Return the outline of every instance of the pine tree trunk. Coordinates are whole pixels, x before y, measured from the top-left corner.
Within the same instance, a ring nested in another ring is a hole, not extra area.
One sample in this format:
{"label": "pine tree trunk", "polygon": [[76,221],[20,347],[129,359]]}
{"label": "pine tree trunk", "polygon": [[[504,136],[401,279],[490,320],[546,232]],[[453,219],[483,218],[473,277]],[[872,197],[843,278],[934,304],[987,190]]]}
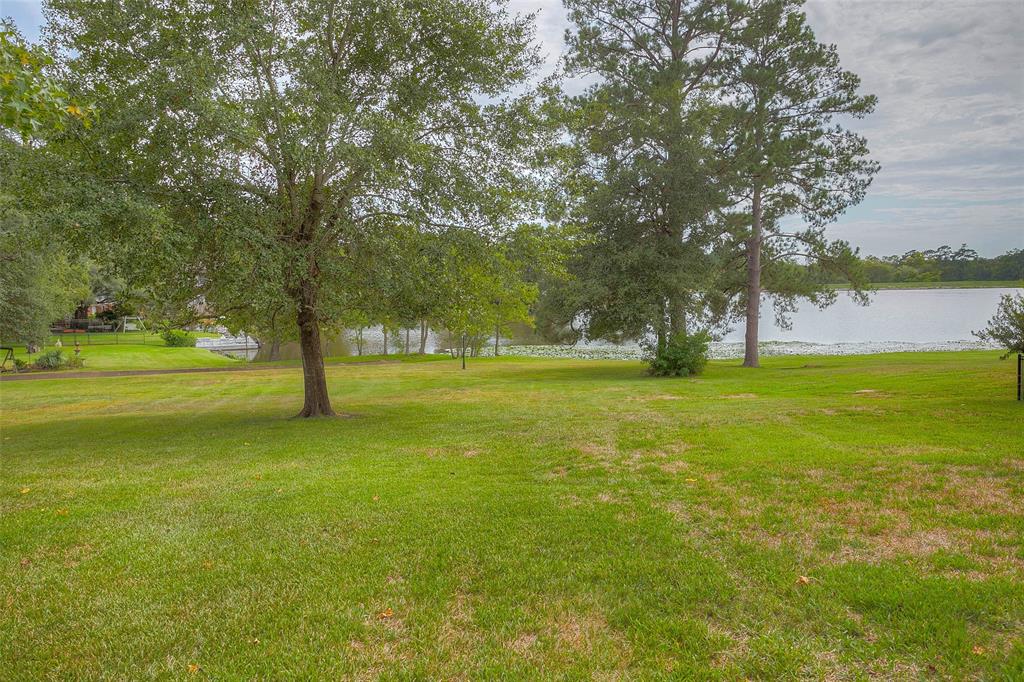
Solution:
{"label": "pine tree trunk", "polygon": [[761,297],[761,259],[762,225],[761,187],[759,181],[755,180],[752,202],[752,233],[746,244],[747,254],[747,288],[744,367],[759,367],[758,339],[759,335],[759,317]]}
{"label": "pine tree trunk", "polygon": [[678,335],[685,335],[687,331],[685,305],[685,301],[681,295],[672,299],[670,303],[670,332],[672,336]]}
{"label": "pine tree trunk", "polygon": [[303,367],[304,385],[304,405],[297,417],[305,417],[334,416],[335,414],[331,406],[328,393],[319,328],[318,324],[311,309],[305,305],[300,308],[298,320]]}

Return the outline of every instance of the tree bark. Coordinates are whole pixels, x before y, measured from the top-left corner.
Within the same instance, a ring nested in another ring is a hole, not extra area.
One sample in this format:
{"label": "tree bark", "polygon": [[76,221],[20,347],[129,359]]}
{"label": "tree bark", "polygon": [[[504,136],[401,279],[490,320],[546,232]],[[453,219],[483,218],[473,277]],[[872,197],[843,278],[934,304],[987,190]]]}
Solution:
{"label": "tree bark", "polygon": [[419,353],[421,355],[425,354],[427,341],[427,323],[425,319],[420,322],[420,330]]}
{"label": "tree bark", "polygon": [[762,210],[761,199],[761,187],[759,179],[754,181],[752,203],[752,228],[751,235],[746,244],[747,256],[747,293],[744,367],[759,367],[758,339],[759,335],[759,317],[761,297],[761,281]]}
{"label": "tree bark", "polygon": [[686,307],[684,298],[680,295],[671,299],[669,314],[670,332],[673,337],[678,334],[685,335],[687,331],[686,316]]}
{"label": "tree bark", "polygon": [[496,324],[495,332],[494,351],[494,356],[497,357],[499,356],[499,351],[500,329],[500,322]]}
{"label": "tree bark", "polygon": [[276,337],[272,339],[270,348],[269,357],[269,361],[276,361],[280,359],[280,339]]}
{"label": "tree bark", "polygon": [[409,345],[410,341],[410,329],[406,327],[405,332],[405,337],[404,354],[408,356],[410,347]]}
{"label": "tree bark", "polygon": [[305,304],[300,309],[298,316],[304,380],[304,406],[297,416],[304,417],[335,416],[329,399],[318,323],[311,307]]}

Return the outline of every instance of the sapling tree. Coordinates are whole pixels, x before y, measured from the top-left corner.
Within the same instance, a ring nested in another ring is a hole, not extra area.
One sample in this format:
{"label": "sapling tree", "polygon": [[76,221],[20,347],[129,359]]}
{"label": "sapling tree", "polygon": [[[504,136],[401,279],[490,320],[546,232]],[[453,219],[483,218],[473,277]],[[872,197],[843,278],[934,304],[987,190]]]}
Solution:
{"label": "sapling tree", "polygon": [[998,344],[1002,348],[1006,350],[1004,358],[1012,354],[1024,354],[1024,294],[1004,294],[1000,298],[996,313],[989,321],[985,329],[973,332],[980,339]]}
{"label": "sapling tree", "polygon": [[[860,118],[872,112],[877,98],[859,94],[860,78],[841,68],[836,47],[817,42],[802,10],[803,0],[752,0],[745,5],[745,18],[731,35],[723,62],[729,66],[723,73],[722,89],[729,124],[725,144],[736,179],[736,201],[745,207],[746,227],[739,231],[739,251],[745,264],[744,299],[746,324],[744,366],[758,367],[759,309],[767,271],[774,270],[771,291],[781,298],[783,309],[797,296],[807,297],[821,306],[835,300],[825,277],[814,277],[816,272],[842,273],[859,293],[865,282],[856,254],[845,242],[827,240],[823,227],[863,197],[879,165],[869,159],[866,139],[834,122],[837,116]],[[784,217],[799,213],[807,227],[787,229]],[[815,266],[810,270],[786,268],[786,262],[797,257]]]}
{"label": "sapling tree", "polygon": [[980,331],[972,332],[980,339],[996,343],[1007,351],[1001,358],[1006,359],[1010,354],[1017,354],[1017,396],[1018,400],[1024,399],[1024,340],[1024,295],[1018,294],[1012,295],[1006,294],[1001,296],[996,314],[990,319],[986,328]]}
{"label": "sapling tree", "polygon": [[255,304],[266,310],[286,309],[294,318],[303,358],[304,404],[299,416],[332,415],[320,342],[321,329],[339,325],[359,293],[352,290],[352,249],[365,231],[403,223],[419,229],[500,230],[518,220],[526,197],[522,172],[534,134],[531,96],[510,99],[503,94],[524,82],[539,61],[532,42],[532,17],[508,15],[502,4],[481,0],[254,0],[208,4],[98,3],[87,0],[52,0],[47,35],[64,50],[62,64],[96,100],[103,115],[85,139],[83,153],[100,160],[96,170],[106,179],[149,194],[168,215],[167,233],[182,238],[191,268],[184,273],[208,302],[243,300],[237,293],[250,288],[268,299]]}

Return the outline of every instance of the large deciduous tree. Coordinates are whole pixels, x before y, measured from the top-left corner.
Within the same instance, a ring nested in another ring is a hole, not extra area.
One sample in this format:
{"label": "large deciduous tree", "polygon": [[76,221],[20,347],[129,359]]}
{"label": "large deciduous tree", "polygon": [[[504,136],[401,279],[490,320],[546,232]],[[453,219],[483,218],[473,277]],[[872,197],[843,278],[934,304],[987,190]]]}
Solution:
{"label": "large deciduous tree", "polygon": [[29,346],[42,346],[50,332],[50,325],[57,319],[74,311],[77,303],[89,293],[87,268],[45,224],[40,224],[32,213],[17,209],[10,197],[0,195],[0,341],[6,344],[23,343]]}
{"label": "large deciduous tree", "polygon": [[[802,10],[803,0],[749,0],[744,7],[744,19],[728,41],[723,95],[731,124],[728,144],[737,176],[737,200],[746,207],[747,227],[740,232],[745,266],[745,366],[758,367],[759,312],[766,269],[771,270],[771,289],[784,311],[798,295],[822,306],[835,298],[820,273],[841,274],[859,289],[866,283],[855,252],[845,242],[826,239],[823,227],[863,197],[879,165],[869,159],[866,139],[835,122],[837,116],[859,118],[872,112],[877,98],[859,94],[859,77],[841,68],[836,47],[818,43]],[[782,218],[799,213],[806,227],[786,230]],[[804,259],[812,268],[792,268],[793,257]]]}
{"label": "large deciduous tree", "polygon": [[101,160],[95,170],[110,183],[123,183],[154,198],[169,217],[169,230],[186,237],[189,267],[181,269],[216,312],[219,303],[229,317],[252,293],[254,307],[293,316],[302,351],[305,394],[301,416],[332,415],[319,339],[321,328],[341,322],[358,296],[351,290],[353,249],[365,232],[402,224],[421,229],[499,230],[515,221],[523,204],[522,170],[533,131],[530,98],[510,99],[502,95],[525,80],[537,62],[530,17],[510,16],[501,4],[482,0],[258,0],[168,4],[146,0],[117,3],[88,0],[52,0],[49,11],[49,36],[65,49],[62,62],[93,95],[102,114],[83,152]]}
{"label": "large deciduous tree", "polygon": [[91,107],[79,104],[71,98],[63,86],[46,72],[46,68],[52,63],[52,59],[39,48],[27,44],[14,27],[6,20],[0,20],[0,127],[21,137],[24,141],[49,131],[63,130],[69,121],[80,121],[85,125],[90,125],[94,113]]}

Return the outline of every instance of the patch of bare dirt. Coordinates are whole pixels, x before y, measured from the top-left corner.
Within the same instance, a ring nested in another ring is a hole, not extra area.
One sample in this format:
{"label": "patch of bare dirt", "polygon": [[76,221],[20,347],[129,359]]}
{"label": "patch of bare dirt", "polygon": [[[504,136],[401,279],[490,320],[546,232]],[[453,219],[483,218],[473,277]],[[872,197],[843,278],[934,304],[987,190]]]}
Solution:
{"label": "patch of bare dirt", "polygon": [[532,633],[522,633],[506,644],[507,648],[520,656],[527,656],[535,646],[538,640],[537,635]]}

